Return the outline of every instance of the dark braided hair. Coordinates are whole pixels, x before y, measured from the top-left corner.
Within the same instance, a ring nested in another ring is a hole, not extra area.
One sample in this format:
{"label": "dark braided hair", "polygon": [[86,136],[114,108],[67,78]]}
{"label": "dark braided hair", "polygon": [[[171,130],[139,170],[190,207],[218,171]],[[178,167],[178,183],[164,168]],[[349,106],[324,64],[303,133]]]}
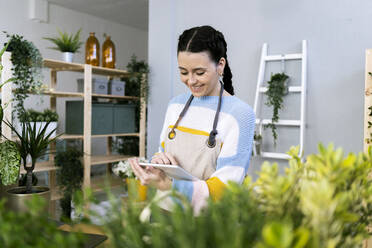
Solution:
{"label": "dark braided hair", "polygon": [[212,60],[216,63],[218,63],[222,57],[226,59],[226,63],[223,74],[224,89],[233,96],[234,94],[234,89],[232,85],[232,75],[227,58],[227,46],[226,42],[222,33],[216,30],[210,26],[201,26],[199,27],[194,27],[190,29],[186,30],[180,35],[178,44],[177,53],[182,52],[191,52],[195,53],[202,52],[208,52]]}

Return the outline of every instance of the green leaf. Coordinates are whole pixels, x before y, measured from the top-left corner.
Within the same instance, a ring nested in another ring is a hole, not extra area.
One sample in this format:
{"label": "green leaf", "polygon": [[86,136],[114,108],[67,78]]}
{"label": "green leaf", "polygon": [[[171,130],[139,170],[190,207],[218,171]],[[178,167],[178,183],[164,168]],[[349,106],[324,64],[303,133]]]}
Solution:
{"label": "green leaf", "polygon": [[262,234],[264,239],[265,243],[273,247],[278,248],[283,248],[290,247],[293,237],[292,229],[290,225],[285,224],[277,222],[273,222],[264,226]]}

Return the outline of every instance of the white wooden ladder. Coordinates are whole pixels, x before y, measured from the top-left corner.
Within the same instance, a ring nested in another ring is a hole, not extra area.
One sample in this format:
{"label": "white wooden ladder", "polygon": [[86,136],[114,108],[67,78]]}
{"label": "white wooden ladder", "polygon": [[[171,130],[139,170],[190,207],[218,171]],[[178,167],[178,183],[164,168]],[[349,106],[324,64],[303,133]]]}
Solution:
{"label": "white wooden ladder", "polygon": [[[265,72],[266,62],[278,61],[282,61],[283,64],[285,60],[300,60],[302,64],[301,65],[301,86],[291,86],[288,90],[289,94],[294,93],[301,93],[301,106],[300,119],[296,120],[287,120],[279,119],[275,125],[280,126],[289,126],[301,128],[300,129],[299,146],[300,144],[299,155],[301,156],[303,152],[304,139],[305,119],[306,90],[307,48],[307,44],[306,40],[302,40],[302,53],[291,54],[275,55],[268,55],[268,47],[267,42],[263,44],[260,62],[260,66],[258,76],[256,92],[255,94],[254,111],[256,115],[256,125],[263,125],[271,123],[271,119],[260,119],[259,116],[260,110],[259,106],[262,94],[267,91],[267,87],[263,87]],[[267,152],[261,151],[260,156],[265,158],[282,159],[287,159],[290,157],[285,153]]]}

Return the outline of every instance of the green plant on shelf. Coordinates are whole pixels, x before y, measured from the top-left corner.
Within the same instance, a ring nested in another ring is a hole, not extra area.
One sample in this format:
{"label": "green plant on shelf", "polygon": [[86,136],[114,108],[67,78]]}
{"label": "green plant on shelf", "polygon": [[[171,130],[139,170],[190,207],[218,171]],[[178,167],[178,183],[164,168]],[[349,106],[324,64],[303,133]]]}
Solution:
{"label": "green plant on shelf", "polygon": [[41,80],[42,78],[41,70],[42,64],[42,57],[40,52],[33,43],[27,40],[22,36],[15,34],[11,35],[5,32],[8,39],[7,46],[7,51],[11,52],[11,61],[13,65],[12,72],[13,70],[13,80],[16,87],[13,95],[13,99],[16,103],[14,110],[18,117],[25,111],[24,106],[24,102],[30,94],[40,94],[43,88]]}
{"label": "green plant on shelf", "polygon": [[275,122],[276,124],[279,120],[279,111],[282,107],[283,102],[283,98],[286,93],[287,89],[287,87],[286,83],[289,78],[285,73],[278,73],[276,74],[272,74],[270,80],[266,83],[268,84],[268,88],[266,92],[267,100],[266,105],[270,107],[271,105],[273,108],[273,113],[271,122],[263,126],[266,128],[271,128],[274,141],[274,145],[276,145],[277,135],[276,128]]}
{"label": "green plant on shelf", "polygon": [[[47,154],[48,154],[48,146],[57,139],[60,135],[54,136],[56,137],[51,137],[56,129],[56,127],[48,133],[47,130],[50,123],[49,121],[40,129],[37,127],[35,121],[32,125],[30,122],[26,122],[22,123],[22,130],[18,131],[14,124],[6,120],[4,123],[10,128],[17,138],[14,142],[19,153],[21,158],[21,161],[26,172],[26,176],[27,176],[25,193],[27,194],[32,193],[32,174],[36,164],[37,159]],[[29,156],[31,160],[31,166],[27,165]]]}
{"label": "green plant on shelf", "polygon": [[20,122],[57,122],[59,117],[56,111],[50,109],[46,109],[42,112],[37,111],[33,109],[28,109],[20,115],[20,119],[19,117]]}
{"label": "green plant on shelf", "polygon": [[55,165],[60,168],[57,172],[57,181],[61,188],[62,189],[63,197],[60,202],[62,210],[62,218],[71,218],[71,202],[73,198],[73,195],[76,191],[81,190],[82,182],[83,182],[84,170],[82,161],[83,153],[75,148],[69,147],[64,151],[60,151],[56,154],[55,159]]}
{"label": "green plant on shelf", "polygon": [[80,41],[80,37],[81,29],[80,29],[74,34],[69,34],[66,32],[61,32],[59,29],[58,32],[59,36],[55,37],[43,37],[43,39],[50,41],[55,45],[57,45],[55,47],[51,47],[51,49],[57,50],[63,52],[77,53],[81,47],[83,43],[83,42]]}

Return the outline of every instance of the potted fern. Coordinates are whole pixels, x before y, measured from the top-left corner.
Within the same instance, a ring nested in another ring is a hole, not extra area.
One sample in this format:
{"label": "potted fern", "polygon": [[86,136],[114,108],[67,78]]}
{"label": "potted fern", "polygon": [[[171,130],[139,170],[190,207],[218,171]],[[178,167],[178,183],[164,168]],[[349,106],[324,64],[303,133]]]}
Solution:
{"label": "potted fern", "polygon": [[80,37],[81,29],[80,29],[74,34],[69,34],[66,32],[62,32],[58,29],[59,36],[55,37],[45,37],[42,39],[48,40],[55,44],[57,46],[55,47],[51,47],[51,49],[57,50],[62,52],[63,53],[62,60],[66,62],[73,62],[73,58],[74,54],[78,52],[83,43],[83,42],[80,41]]}

